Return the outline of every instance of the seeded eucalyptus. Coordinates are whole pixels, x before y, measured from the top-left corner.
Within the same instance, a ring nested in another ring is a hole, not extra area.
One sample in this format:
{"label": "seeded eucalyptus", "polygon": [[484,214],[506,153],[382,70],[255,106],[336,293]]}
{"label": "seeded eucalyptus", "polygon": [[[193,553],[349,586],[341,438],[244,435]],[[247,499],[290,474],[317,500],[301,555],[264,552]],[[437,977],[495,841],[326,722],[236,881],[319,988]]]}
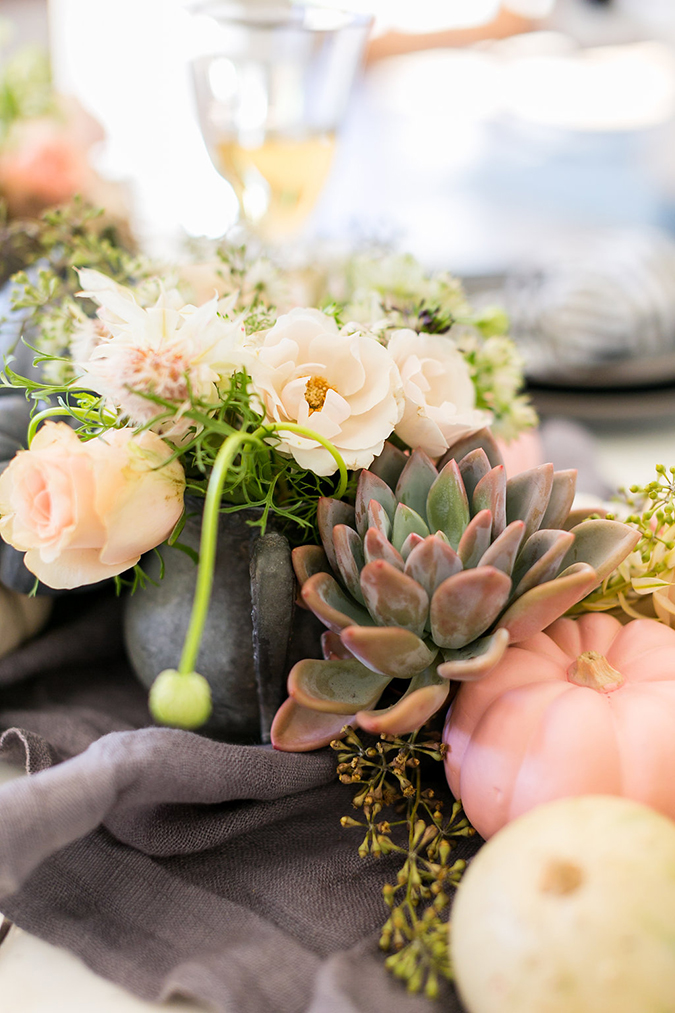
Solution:
{"label": "seeded eucalyptus", "polygon": [[[383,898],[391,912],[382,929],[379,946],[389,955],[384,963],[393,974],[404,981],[411,992],[423,992],[429,999],[438,997],[440,978],[451,979],[446,914],[452,892],[461,878],[466,862],[453,856],[457,838],[473,836],[475,832],[464,816],[459,802],[454,803],[448,816],[444,812],[444,804],[431,788],[423,788],[422,775],[425,763],[442,761],[445,749],[438,733],[423,730],[402,738],[382,734],[374,746],[363,743],[351,726],[344,728],[344,740],[330,742],[339,760],[337,771],[340,781],[357,787],[352,804],[359,811],[360,819],[345,815],[340,822],[345,827],[366,830],[358,851],[361,857],[397,854],[404,860],[395,882],[383,886]],[[394,818],[383,819],[383,811],[394,808]]]}

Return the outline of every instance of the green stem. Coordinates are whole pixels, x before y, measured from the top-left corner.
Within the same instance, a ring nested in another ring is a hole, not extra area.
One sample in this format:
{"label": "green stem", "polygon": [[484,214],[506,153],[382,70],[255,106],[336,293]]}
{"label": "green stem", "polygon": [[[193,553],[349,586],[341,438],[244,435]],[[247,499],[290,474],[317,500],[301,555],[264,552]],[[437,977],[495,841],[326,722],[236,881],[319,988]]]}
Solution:
{"label": "green stem", "polygon": [[211,597],[215,564],[221,495],[227,472],[229,468],[246,443],[263,443],[261,438],[275,431],[288,431],[298,433],[321,444],[330,452],[337,464],[340,475],[340,480],[335,494],[337,498],[343,495],[348,481],[347,468],[339,452],[323,437],[307,428],[295,423],[273,423],[260,427],[252,433],[236,433],[228,436],[218,451],[209,480],[203,513],[198,574],[191,615],[178,670],[180,674],[190,674],[196,670],[196,664]]}
{"label": "green stem", "polygon": [[[83,422],[94,422],[101,423],[101,415],[89,411],[85,409],[73,408],[67,408],[59,406],[46,409],[34,415],[30,421],[27,431],[27,440],[29,448],[36,434],[40,423],[49,418],[66,415],[70,415]],[[111,417],[111,423],[114,422],[114,417]]]}

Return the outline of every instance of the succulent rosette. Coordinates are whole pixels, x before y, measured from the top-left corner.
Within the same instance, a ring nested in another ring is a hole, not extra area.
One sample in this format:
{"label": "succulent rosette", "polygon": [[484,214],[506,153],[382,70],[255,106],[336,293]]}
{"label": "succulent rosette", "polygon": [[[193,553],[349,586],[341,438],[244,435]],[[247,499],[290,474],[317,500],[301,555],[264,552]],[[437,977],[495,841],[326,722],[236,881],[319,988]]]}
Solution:
{"label": "succulent rosette", "polygon": [[[446,703],[452,680],[474,680],[485,676],[497,663],[509,644],[525,640],[547,627],[603,581],[635,546],[638,534],[622,522],[588,518],[566,531],[565,526],[575,494],[576,471],[555,471],[552,464],[541,465],[507,480],[500,452],[488,429],[454,442],[438,466],[419,448],[409,456],[387,444],[384,453],[359,477],[355,505],[326,497],[318,503],[318,524],[323,546],[304,545],[294,550],[294,564],[303,602],[328,629],[323,638],[324,660],[305,659],[294,666],[288,677],[289,698],[277,712],[271,738],[277,749],[300,751],[314,749],[337,737],[345,724],[355,724],[372,733],[405,734],[418,728]],[[381,695],[397,679],[406,690],[391,705],[377,709]]]}

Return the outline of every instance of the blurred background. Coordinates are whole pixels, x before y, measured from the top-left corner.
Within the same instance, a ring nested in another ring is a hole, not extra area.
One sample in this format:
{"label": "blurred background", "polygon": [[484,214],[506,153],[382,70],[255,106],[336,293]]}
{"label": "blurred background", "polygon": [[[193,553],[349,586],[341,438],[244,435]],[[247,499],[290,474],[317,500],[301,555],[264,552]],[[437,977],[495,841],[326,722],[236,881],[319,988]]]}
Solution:
{"label": "blurred background", "polygon": [[[477,301],[505,303],[528,364],[528,375],[542,411],[560,411],[597,423],[625,421],[627,400],[631,420],[674,415],[675,365],[675,2],[668,0],[345,0],[341,7],[375,18],[331,157],[318,151],[294,153],[294,171],[316,172],[318,181],[303,213],[302,237],[350,246],[380,242],[414,253],[425,265],[461,275]],[[217,25],[198,4],[171,0],[0,0],[5,63],[28,42],[49,46],[54,86],[91,116],[86,141],[87,159],[102,184],[116,183],[125,196],[134,231],[151,252],[167,254],[187,236],[222,236],[239,216],[236,153],[225,144],[219,164],[204,113],[209,101],[222,111],[231,84],[232,64],[222,60],[205,78],[213,94],[200,98],[200,121],[190,67],[216,48]],[[248,169],[256,174],[276,171],[284,156],[277,149]],[[259,11],[264,0],[248,0]]]}

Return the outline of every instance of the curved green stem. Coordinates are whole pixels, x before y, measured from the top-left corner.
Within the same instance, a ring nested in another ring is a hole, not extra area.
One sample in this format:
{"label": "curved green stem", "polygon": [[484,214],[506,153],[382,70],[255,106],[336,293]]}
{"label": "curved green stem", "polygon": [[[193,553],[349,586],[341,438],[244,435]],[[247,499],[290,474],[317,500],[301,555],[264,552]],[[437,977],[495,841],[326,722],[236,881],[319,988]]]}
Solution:
{"label": "curved green stem", "polygon": [[178,669],[180,674],[194,673],[210,601],[214,574],[221,495],[228,469],[238,454],[247,443],[262,444],[262,437],[275,431],[289,431],[298,433],[321,444],[330,452],[337,464],[340,475],[340,480],[335,494],[338,498],[344,494],[348,480],[347,468],[339,452],[323,437],[307,428],[295,423],[274,423],[260,427],[252,433],[236,433],[228,436],[218,451],[209,480],[203,513],[198,574],[190,620]]}
{"label": "curved green stem", "polygon": [[[37,432],[39,425],[44,421],[49,418],[60,416],[69,415],[83,422],[101,422],[101,416],[85,409],[73,408],[65,408],[60,406],[46,409],[33,416],[30,421],[27,432],[27,439],[29,448]],[[111,417],[111,423],[115,419]]]}
{"label": "curved green stem", "polygon": [[296,423],[283,422],[263,424],[252,435],[257,438],[269,433],[286,431],[299,434],[317,442],[327,450],[336,462],[340,476],[339,483],[334,495],[338,499],[344,495],[348,482],[348,472],[344,460],[333,444],[324,437],[309,428]]}
{"label": "curved green stem", "polygon": [[180,674],[189,674],[195,671],[196,664],[211,596],[216,553],[220,504],[222,490],[228,469],[244,444],[248,442],[261,442],[253,434],[238,433],[230,436],[223,442],[217,454],[209,480],[203,513],[198,573],[191,615],[178,670]]}

